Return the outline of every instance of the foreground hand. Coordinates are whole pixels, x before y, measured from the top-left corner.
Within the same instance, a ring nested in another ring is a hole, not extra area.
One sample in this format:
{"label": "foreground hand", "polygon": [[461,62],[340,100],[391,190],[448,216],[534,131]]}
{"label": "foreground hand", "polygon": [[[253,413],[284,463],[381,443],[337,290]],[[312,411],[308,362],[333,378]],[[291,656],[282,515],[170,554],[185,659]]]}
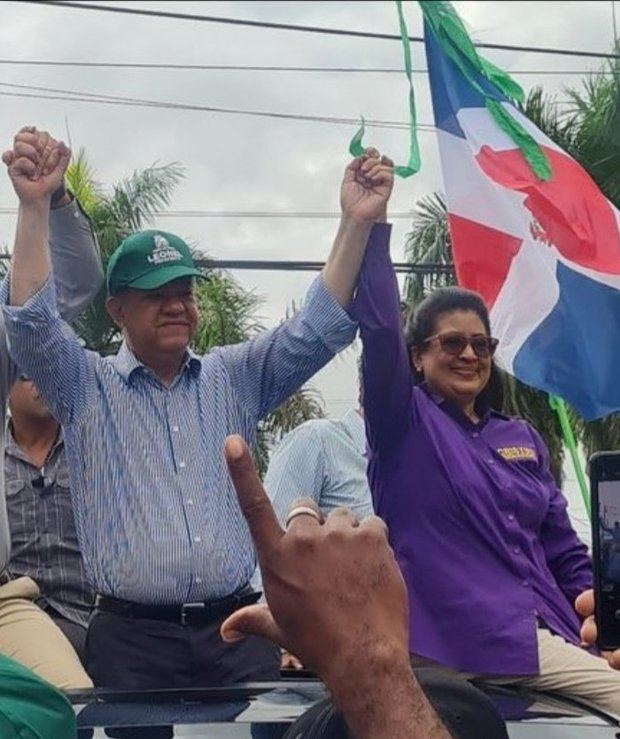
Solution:
{"label": "foreground hand", "polygon": [[[594,590],[586,590],[575,600],[575,607],[578,613],[584,620],[581,627],[581,638],[584,644],[591,646],[596,644],[597,636],[597,628],[594,615],[595,611]],[[613,652],[604,652],[603,655],[608,661],[611,667],[620,671],[620,649]]]}
{"label": "foreground hand", "polygon": [[376,149],[369,148],[365,150],[365,155],[354,159],[346,168],[341,190],[341,208],[344,216],[349,216],[370,221],[384,220],[388,201],[393,187],[394,177],[394,164],[388,157],[380,155]]}
{"label": "foreground hand", "polygon": [[[377,656],[386,661],[397,655],[408,665],[408,615],[405,585],[386,536],[386,526],[375,516],[360,523],[350,511],[339,509],[333,511],[324,524],[309,515],[300,515],[293,519],[286,531],[282,529],[254,468],[246,445],[240,437],[232,436],[226,440],[226,458],[242,511],[248,523],[260,564],[267,604],[246,607],[234,613],[221,626],[221,636],[226,641],[234,641],[250,634],[266,637],[298,657],[302,663],[326,681],[338,670],[354,675],[359,664],[366,666]],[[313,501],[304,499],[303,505],[313,507],[320,514]]]}
{"label": "foreground hand", "polygon": [[3,152],[2,160],[6,166],[15,191],[22,203],[50,200],[52,194],[62,187],[64,180],[64,175],[70,160],[70,152],[63,142],[58,142],[47,133],[39,131],[34,127],[25,127],[14,137],[13,148]]}

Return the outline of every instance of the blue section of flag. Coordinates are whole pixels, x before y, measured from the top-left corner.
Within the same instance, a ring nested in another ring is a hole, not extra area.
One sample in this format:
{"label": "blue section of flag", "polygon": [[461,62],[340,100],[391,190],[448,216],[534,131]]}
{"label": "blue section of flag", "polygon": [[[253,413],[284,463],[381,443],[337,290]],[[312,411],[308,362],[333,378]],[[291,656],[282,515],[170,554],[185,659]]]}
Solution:
{"label": "blue section of flag", "polygon": [[513,368],[516,376],[526,383],[560,396],[576,408],[587,421],[617,411],[620,406],[620,291],[591,279],[558,261],[556,275],[560,291],[558,302],[552,311],[528,337],[515,357]]}
{"label": "blue section of flag", "polygon": [[[463,108],[485,108],[485,100],[483,96],[466,78],[457,66],[442,50],[430,28],[425,23],[425,39],[426,53],[430,79],[435,122],[438,128],[461,138],[466,138],[456,118],[456,113]],[[480,88],[493,98],[501,102],[508,101],[489,81],[472,68],[470,64],[465,60],[471,71],[473,77]]]}

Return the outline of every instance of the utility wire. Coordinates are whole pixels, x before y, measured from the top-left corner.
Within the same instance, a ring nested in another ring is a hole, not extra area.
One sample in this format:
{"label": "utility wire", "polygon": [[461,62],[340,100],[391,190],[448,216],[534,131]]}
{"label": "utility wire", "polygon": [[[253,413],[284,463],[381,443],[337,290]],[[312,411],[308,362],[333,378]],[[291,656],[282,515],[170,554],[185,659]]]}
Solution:
{"label": "utility wire", "polygon": [[[400,35],[311,26],[202,15],[181,13],[169,11],[159,11],[119,6],[107,6],[81,2],[67,2],[63,0],[13,0],[21,3],[57,6],[59,7],[162,18],[215,23],[311,33],[391,40],[401,40]],[[587,51],[581,50],[523,46],[486,43],[476,43],[476,47],[483,48],[583,57],[620,59],[620,54]],[[424,42],[422,37],[410,36],[409,40],[415,42]]]}
{"label": "utility wire", "polygon": [[[154,70],[189,71],[221,71],[305,73],[329,73],[364,74],[368,73],[381,74],[403,74],[403,68],[369,67],[331,67],[259,65],[188,64],[164,63],[103,62],[48,60],[34,60],[0,59],[0,65],[38,66],[92,68],[102,68]],[[508,70],[510,74],[533,75],[541,76],[552,75],[584,75],[591,74],[593,70],[584,70],[516,69],[518,70]],[[411,71],[417,74],[428,74],[428,68],[416,68]],[[612,70],[597,70],[595,74],[615,74]]]}
{"label": "utility wire", "polygon": [[[359,125],[359,119],[354,118],[327,116],[320,116],[229,108],[140,99],[63,89],[3,82],[0,86],[25,90],[42,91],[33,93],[17,92],[0,92],[1,96],[71,101],[117,105],[123,105],[180,110],[187,110],[292,120],[308,121],[347,125]],[[366,119],[366,124],[371,127],[404,130],[408,130],[409,126],[406,122],[389,121]],[[433,124],[421,123],[416,127],[422,131],[432,131],[436,129]]]}
{"label": "utility wire", "polygon": [[[267,271],[305,271],[318,272],[323,269],[325,262],[317,261],[271,260],[234,260],[203,258],[195,258],[194,263],[198,268],[207,269],[233,269]],[[396,262],[393,266],[397,273],[423,274],[450,273],[453,269],[452,265],[429,263],[419,263],[413,264],[406,262]],[[11,254],[0,253],[0,260],[10,260]]]}
{"label": "utility wire", "polygon": [[[167,211],[155,211],[152,216],[166,218],[214,218],[281,219],[337,219],[341,218],[341,213],[334,211],[241,211],[216,210],[171,210]],[[412,211],[389,212],[389,220],[402,219],[412,220],[415,215]],[[19,212],[17,208],[0,207],[0,215],[15,215]]]}

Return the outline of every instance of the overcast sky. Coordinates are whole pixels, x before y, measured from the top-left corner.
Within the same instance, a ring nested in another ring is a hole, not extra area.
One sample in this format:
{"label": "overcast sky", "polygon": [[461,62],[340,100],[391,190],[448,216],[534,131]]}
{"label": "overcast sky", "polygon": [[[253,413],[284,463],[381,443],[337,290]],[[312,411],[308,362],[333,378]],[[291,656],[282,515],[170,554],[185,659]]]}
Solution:
{"label": "overcast sky", "polygon": [[[137,108],[0,96],[0,140],[5,146],[22,125],[34,124],[64,138],[68,125],[74,150],[84,146],[101,182],[109,184],[156,161],[180,161],[188,171],[171,204],[173,210],[232,210],[335,211],[338,206],[338,188],[354,126],[185,111]],[[4,1],[0,5],[0,56],[5,60],[51,60],[253,65],[403,67],[400,42],[307,34],[115,14]],[[11,91],[10,83],[184,103],[302,114],[407,121],[405,74],[373,74],[222,71],[167,71],[36,67],[0,64],[3,92]],[[456,2],[475,40],[508,44],[610,51],[613,39],[611,2]],[[175,231],[216,258],[319,259],[326,257],[336,225],[336,220],[196,218],[158,218],[157,227]],[[393,33],[398,31],[393,2],[314,2],[145,2],[109,3],[194,13]],[[581,79],[569,71],[597,68],[596,60],[503,51],[486,51],[487,58],[511,72],[526,89],[539,83],[562,100],[562,90]],[[237,272],[239,280],[265,297],[262,315],[269,326],[281,317],[289,303],[302,297],[313,276],[295,273]],[[397,181],[391,205],[395,212],[409,211],[418,198],[442,186],[433,131],[419,131],[423,167],[416,177]],[[317,380],[331,415],[339,415],[355,399],[354,351],[335,361]],[[406,157],[407,134],[403,131],[370,128],[366,138],[401,163]],[[432,123],[427,77],[417,73],[415,83],[419,122]],[[400,260],[409,220],[395,220],[391,253]],[[421,35],[421,14],[415,2],[404,3],[411,35]],[[12,242],[13,215],[0,215],[0,243]],[[16,201],[7,180],[0,178],[0,207],[13,207]],[[414,67],[425,67],[423,46],[412,44]],[[559,75],[521,74],[522,70],[564,70]]]}
{"label": "overcast sky", "polygon": [[[171,204],[172,210],[337,211],[339,184],[354,126],[172,110],[151,109],[0,96],[0,141],[3,149],[22,125],[34,124],[66,139],[67,125],[74,150],[84,146],[101,182],[109,184],[155,162],[180,161],[188,171]],[[115,14],[4,1],[0,3],[0,59],[297,66],[403,67],[400,42],[307,34]],[[405,74],[375,74],[221,71],[167,71],[39,67],[2,64],[0,92],[16,91],[9,83],[171,102],[297,114],[407,121]],[[455,2],[476,41],[609,52],[613,42],[612,4],[607,0],[593,2]],[[336,220],[196,218],[158,218],[156,227],[177,232],[212,256],[221,258],[322,259],[327,255],[336,226]],[[117,4],[239,18],[393,33],[398,28],[394,2],[136,2]],[[561,101],[564,88],[579,84],[582,75],[569,73],[598,68],[597,60],[521,52],[485,51],[487,58],[513,74],[526,90],[540,84]],[[275,324],[292,300],[300,301],[313,276],[305,273],[237,272],[240,282],[266,298],[261,313],[267,326]],[[395,212],[409,212],[417,199],[442,186],[434,132],[419,131],[423,167],[417,177],[397,181],[390,208]],[[356,401],[355,348],[336,360],[315,379],[331,416],[338,416]],[[404,131],[369,129],[366,140],[404,164],[408,141]],[[426,75],[416,73],[415,86],[419,123],[433,123]],[[399,260],[410,220],[394,220],[392,255]],[[421,14],[415,2],[404,3],[410,35],[421,35]],[[0,243],[11,243],[15,216],[0,213]],[[16,201],[7,179],[0,177],[0,208],[15,207]],[[415,68],[426,66],[422,45],[412,44]],[[569,485],[574,509],[584,519],[573,485]]]}

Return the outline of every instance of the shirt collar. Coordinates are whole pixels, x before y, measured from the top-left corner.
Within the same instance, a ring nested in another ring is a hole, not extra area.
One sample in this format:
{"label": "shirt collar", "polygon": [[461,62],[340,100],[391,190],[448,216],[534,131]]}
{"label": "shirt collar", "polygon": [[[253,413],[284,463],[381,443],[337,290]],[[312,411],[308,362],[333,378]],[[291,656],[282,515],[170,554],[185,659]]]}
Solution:
{"label": "shirt collar", "polygon": [[466,428],[480,428],[486,425],[491,417],[496,417],[506,419],[508,418],[500,413],[489,407],[481,408],[480,420],[477,424],[472,422],[470,418],[465,414],[457,404],[444,398],[440,395],[431,391],[426,382],[422,381],[419,386],[431,400],[458,423]]}
{"label": "shirt collar", "polygon": [[[110,359],[117,370],[128,384],[131,377],[140,370],[144,371],[149,369],[145,364],[140,361],[129,347],[126,341],[123,341],[117,354]],[[186,368],[195,377],[199,372],[201,365],[200,357],[189,348],[186,351],[184,362],[181,371],[182,373]]]}
{"label": "shirt collar", "polygon": [[[32,463],[28,456],[24,453],[15,440],[13,432],[11,419],[9,418],[7,421],[5,433],[5,453],[10,456],[21,460],[31,465],[32,467]],[[64,439],[62,429],[60,426],[59,427],[56,439],[53,444],[48,455],[48,459],[52,458],[58,448],[64,444]]]}
{"label": "shirt collar", "polygon": [[367,449],[365,425],[363,418],[355,409],[351,409],[341,418],[341,423],[345,431],[353,441],[360,454],[364,455]]}

